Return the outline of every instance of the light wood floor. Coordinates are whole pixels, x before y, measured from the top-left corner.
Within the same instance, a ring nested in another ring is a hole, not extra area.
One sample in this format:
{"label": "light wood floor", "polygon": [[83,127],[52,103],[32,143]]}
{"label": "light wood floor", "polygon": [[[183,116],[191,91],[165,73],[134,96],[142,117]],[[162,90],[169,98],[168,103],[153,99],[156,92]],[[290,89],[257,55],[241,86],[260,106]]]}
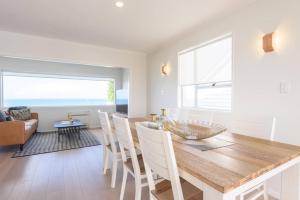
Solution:
{"label": "light wood floor", "polygon": [[[0,200],[114,200],[119,199],[119,195],[122,178],[122,167],[120,163],[117,176],[116,189],[110,189],[110,171],[107,175],[103,175],[102,168],[103,168],[102,159],[102,146],[96,146],[85,148],[38,155],[19,158],[11,158],[12,153],[17,147],[6,147],[0,148]],[[130,200],[134,199],[134,179],[129,175],[126,187],[125,199]],[[143,199],[148,199],[148,192],[145,188],[143,191]],[[98,136],[99,130],[92,130],[93,133]]]}
{"label": "light wood floor", "polygon": [[[102,157],[102,146],[97,146],[85,148],[38,155],[19,158],[11,158],[12,152],[18,147],[4,147],[0,148],[0,200],[114,200],[119,199],[120,188],[122,179],[122,167],[120,163],[119,166],[115,190],[110,188],[111,177],[109,171],[107,175],[103,175],[102,168],[103,168]],[[127,180],[125,199],[130,200],[134,199],[134,180],[129,174]],[[146,187],[143,191],[142,199],[147,200],[149,199]],[[99,138],[100,130],[90,130]]]}

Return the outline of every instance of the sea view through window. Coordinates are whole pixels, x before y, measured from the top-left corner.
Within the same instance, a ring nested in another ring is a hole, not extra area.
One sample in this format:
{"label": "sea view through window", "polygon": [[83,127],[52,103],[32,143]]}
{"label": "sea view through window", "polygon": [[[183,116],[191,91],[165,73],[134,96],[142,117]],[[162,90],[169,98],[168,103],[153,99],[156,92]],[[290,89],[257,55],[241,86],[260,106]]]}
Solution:
{"label": "sea view through window", "polygon": [[26,74],[14,73],[3,73],[3,107],[20,106],[73,106],[96,105],[110,105],[115,103],[115,87],[114,80],[110,79],[91,78],[81,77],[71,77],[44,75]]}

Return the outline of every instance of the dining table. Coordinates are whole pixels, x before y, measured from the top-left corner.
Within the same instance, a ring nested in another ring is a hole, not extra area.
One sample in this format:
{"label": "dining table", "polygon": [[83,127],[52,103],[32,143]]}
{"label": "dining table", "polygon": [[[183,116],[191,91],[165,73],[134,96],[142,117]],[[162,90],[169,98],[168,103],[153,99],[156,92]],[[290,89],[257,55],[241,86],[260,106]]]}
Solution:
{"label": "dining table", "polygon": [[[300,147],[293,145],[251,137],[240,134],[227,132],[226,131],[216,136],[203,140],[205,143],[213,143],[216,141],[226,142],[231,144],[203,151],[195,146],[184,143],[181,137],[172,134],[172,139],[179,175],[187,181],[203,191],[203,200],[234,200],[238,198],[241,193],[245,192],[259,184],[263,183],[275,176],[279,175],[281,180],[280,185],[280,200],[300,200]],[[136,122],[149,121],[149,119],[144,117],[138,118],[129,118],[129,123],[134,143],[137,148],[139,148],[139,142],[136,129]]]}

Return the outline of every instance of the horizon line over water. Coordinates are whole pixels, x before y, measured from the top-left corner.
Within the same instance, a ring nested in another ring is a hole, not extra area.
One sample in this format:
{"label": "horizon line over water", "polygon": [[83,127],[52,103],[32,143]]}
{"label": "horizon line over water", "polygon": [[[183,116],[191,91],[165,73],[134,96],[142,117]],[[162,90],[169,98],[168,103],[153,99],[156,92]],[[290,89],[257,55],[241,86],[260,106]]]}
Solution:
{"label": "horizon line over water", "polygon": [[110,102],[106,99],[5,99],[3,103],[5,107],[20,106],[74,106],[99,105],[112,105],[116,103],[119,104],[128,104],[128,100],[126,99],[119,99],[113,102]]}
{"label": "horizon line over water", "polygon": [[105,99],[5,99],[3,103],[5,107],[20,106],[69,106],[91,105],[109,105],[114,104]]}

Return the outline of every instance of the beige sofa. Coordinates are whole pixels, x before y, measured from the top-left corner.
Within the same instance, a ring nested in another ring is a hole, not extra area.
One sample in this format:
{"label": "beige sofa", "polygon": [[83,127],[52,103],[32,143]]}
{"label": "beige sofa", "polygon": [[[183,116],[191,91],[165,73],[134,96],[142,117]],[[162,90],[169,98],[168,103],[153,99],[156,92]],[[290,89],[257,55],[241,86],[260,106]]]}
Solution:
{"label": "beige sofa", "polygon": [[0,122],[0,146],[13,145],[20,145],[20,150],[22,151],[23,150],[23,146],[33,133],[35,133],[37,129],[38,125],[38,114],[36,113],[31,113],[31,119],[26,121],[10,121]]}

